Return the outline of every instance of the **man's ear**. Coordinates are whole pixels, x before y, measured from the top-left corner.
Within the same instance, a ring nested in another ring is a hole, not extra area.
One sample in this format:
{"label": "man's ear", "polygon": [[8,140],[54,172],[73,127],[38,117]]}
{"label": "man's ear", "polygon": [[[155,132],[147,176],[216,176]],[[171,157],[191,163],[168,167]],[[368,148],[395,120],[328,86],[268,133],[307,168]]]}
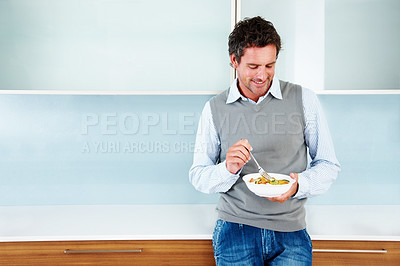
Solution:
{"label": "man's ear", "polygon": [[231,63],[232,67],[236,69],[238,67],[238,63],[234,54],[232,53],[230,56]]}

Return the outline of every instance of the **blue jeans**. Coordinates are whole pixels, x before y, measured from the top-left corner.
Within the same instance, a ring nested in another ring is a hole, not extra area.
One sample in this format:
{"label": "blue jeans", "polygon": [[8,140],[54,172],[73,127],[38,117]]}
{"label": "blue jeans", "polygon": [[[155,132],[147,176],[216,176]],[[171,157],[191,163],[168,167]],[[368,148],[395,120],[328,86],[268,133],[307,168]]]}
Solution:
{"label": "blue jeans", "polygon": [[254,265],[269,265],[274,266],[278,265],[287,266],[299,266],[312,265],[312,245],[310,237],[305,229],[293,232],[279,232],[266,229],[262,229],[247,225],[233,223],[221,220],[218,220],[215,227],[213,237],[213,243],[214,255],[217,266],[234,265],[243,265],[247,266]]}

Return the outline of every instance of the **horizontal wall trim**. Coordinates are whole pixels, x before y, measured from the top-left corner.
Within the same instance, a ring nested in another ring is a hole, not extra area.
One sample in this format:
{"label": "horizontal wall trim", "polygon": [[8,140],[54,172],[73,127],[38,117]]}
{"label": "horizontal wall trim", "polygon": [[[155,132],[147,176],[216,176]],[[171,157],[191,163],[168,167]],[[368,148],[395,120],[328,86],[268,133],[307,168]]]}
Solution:
{"label": "horizontal wall trim", "polygon": [[[217,95],[223,91],[94,91],[89,91],[85,90],[79,91],[57,90],[0,90],[0,94],[10,94],[45,95]],[[323,90],[313,91],[318,95],[389,95],[400,94],[400,89],[394,89],[392,90]]]}
{"label": "horizontal wall trim", "polygon": [[400,89],[392,89],[390,90],[324,90],[314,91],[316,94],[321,95],[377,95],[396,94],[400,94]]}
{"label": "horizontal wall trim", "polygon": [[0,94],[23,94],[42,95],[40,94],[47,95],[216,95],[223,91],[84,91],[86,90],[78,91],[56,90],[0,90]]}

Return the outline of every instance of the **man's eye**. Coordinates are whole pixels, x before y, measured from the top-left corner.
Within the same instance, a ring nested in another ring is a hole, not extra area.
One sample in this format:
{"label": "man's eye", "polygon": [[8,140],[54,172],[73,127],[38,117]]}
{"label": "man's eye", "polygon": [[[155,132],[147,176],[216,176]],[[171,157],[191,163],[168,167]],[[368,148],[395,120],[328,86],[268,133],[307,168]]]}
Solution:
{"label": "man's eye", "polygon": [[251,69],[255,69],[259,66],[255,65],[249,65],[249,68]]}

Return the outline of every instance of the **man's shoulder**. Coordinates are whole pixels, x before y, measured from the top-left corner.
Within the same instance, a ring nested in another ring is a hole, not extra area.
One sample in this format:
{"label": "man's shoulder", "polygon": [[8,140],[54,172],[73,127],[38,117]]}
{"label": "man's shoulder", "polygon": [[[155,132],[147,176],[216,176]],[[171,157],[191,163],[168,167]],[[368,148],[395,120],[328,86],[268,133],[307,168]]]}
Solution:
{"label": "man's shoulder", "polygon": [[279,80],[280,88],[282,96],[285,99],[290,98],[288,97],[301,98],[302,96],[302,91],[303,89],[301,85],[293,83],[287,81]]}
{"label": "man's shoulder", "polygon": [[279,82],[281,90],[284,89],[302,89],[302,86],[298,84],[287,81],[281,80],[279,80]]}
{"label": "man's shoulder", "polygon": [[222,102],[226,103],[226,101],[229,95],[229,88],[225,90],[218,94],[214,96],[209,100],[211,104],[212,103],[217,103]]}
{"label": "man's shoulder", "polygon": [[284,87],[297,89],[302,91],[302,94],[307,96],[312,97],[316,95],[314,91],[310,89],[299,84],[294,83],[287,81],[279,80],[281,88],[282,89]]}

